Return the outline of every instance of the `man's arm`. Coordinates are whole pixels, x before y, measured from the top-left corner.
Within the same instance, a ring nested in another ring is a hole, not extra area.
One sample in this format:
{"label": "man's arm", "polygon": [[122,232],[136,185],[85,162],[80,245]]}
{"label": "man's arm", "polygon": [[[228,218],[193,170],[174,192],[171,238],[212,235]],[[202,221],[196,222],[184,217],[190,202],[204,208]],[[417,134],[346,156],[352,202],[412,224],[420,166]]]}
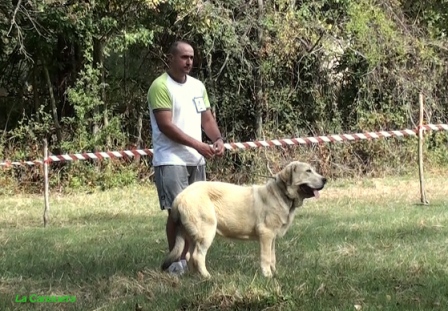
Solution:
{"label": "man's arm", "polygon": [[221,134],[216,121],[212,114],[211,109],[208,109],[202,113],[201,118],[201,123],[204,131],[207,136],[213,143],[217,141],[217,140],[221,138],[222,140]]}
{"label": "man's arm", "polygon": [[148,101],[154,115],[158,127],[161,132],[170,139],[178,143],[195,149],[202,155],[207,158],[210,158],[213,154],[213,149],[208,145],[197,140],[186,134],[175,125],[172,122],[172,106],[166,86],[161,79],[155,81],[148,91]]}
{"label": "man's arm", "polygon": [[188,146],[192,148],[197,149],[200,142],[190,136],[186,134],[181,130],[174,124],[172,122],[172,110],[154,110],[153,112],[158,126],[160,131],[166,136],[177,143]]}
{"label": "man's arm", "polygon": [[224,153],[224,143],[219,128],[215,119],[211,111],[210,103],[209,101],[207,92],[204,85],[203,97],[204,95],[204,102],[206,107],[206,111],[201,113],[201,124],[204,131],[207,136],[213,143],[213,150],[215,155],[221,157]]}
{"label": "man's arm", "polygon": [[221,136],[220,131],[217,125],[217,123],[210,109],[207,109],[201,116],[202,126],[208,138],[212,140],[213,144],[213,148],[215,155],[221,157],[224,153],[224,144],[223,139]]}
{"label": "man's arm", "polygon": [[197,140],[186,134],[175,125],[171,120],[172,116],[172,112],[169,110],[158,110],[153,111],[156,121],[160,131],[166,136],[177,143],[185,145],[195,149],[196,150],[207,159],[211,158],[214,154],[213,148],[207,144]]}

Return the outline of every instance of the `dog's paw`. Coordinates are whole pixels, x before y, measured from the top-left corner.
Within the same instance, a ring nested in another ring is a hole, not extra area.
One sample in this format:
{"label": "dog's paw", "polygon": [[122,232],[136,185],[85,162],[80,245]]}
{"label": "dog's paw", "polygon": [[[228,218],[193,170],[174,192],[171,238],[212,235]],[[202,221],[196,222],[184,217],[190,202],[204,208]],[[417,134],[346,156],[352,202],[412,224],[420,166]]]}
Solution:
{"label": "dog's paw", "polygon": [[270,278],[274,275],[273,274],[270,267],[266,268],[262,268],[262,273],[264,277]]}
{"label": "dog's paw", "polygon": [[204,280],[210,280],[211,278],[211,277],[210,273],[205,273],[207,274],[203,274],[201,275]]}

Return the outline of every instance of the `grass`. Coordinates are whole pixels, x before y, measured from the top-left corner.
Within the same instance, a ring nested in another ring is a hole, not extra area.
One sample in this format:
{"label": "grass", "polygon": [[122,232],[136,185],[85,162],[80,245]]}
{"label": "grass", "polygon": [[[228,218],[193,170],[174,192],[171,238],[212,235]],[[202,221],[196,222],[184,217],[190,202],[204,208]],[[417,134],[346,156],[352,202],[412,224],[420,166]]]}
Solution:
{"label": "grass", "polygon": [[[160,272],[159,267],[167,248],[164,234],[165,214],[159,210],[155,190],[152,185],[138,186],[96,193],[59,196],[51,193],[50,226],[42,228],[43,197],[36,196],[3,197],[0,204],[0,310],[355,310],[445,310],[448,303],[448,206],[446,173],[427,173],[426,186],[430,206],[420,205],[418,176],[395,178],[330,181],[319,200],[307,200],[287,235],[277,242],[278,277],[270,280],[262,278],[259,271],[259,250],[256,242],[237,242],[218,238],[212,246],[206,262],[213,280],[203,281],[193,274],[177,278]],[[76,303],[17,303],[16,297],[32,295],[76,296]]]}

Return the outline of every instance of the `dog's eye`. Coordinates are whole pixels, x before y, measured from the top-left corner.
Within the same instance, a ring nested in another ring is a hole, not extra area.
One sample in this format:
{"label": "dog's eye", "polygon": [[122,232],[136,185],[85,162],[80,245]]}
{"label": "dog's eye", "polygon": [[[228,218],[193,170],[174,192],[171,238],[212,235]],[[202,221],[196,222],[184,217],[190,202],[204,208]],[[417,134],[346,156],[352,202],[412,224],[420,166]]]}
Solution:
{"label": "dog's eye", "polygon": [[307,169],[306,171],[307,173],[311,173],[312,172],[311,169]]}

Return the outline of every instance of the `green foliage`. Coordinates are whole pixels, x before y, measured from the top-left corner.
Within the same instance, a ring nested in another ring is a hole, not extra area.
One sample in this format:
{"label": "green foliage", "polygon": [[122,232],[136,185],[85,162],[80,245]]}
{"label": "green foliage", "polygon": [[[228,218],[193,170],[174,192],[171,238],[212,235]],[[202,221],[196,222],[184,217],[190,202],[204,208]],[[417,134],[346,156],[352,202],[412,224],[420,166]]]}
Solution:
{"label": "green foliage", "polygon": [[77,163],[71,166],[73,167],[66,170],[65,174],[67,174],[67,182],[61,179],[53,178],[59,182],[53,186],[57,187],[63,184],[67,184],[68,188],[77,191],[91,191],[96,189],[101,190],[105,190],[115,188],[120,188],[134,184],[137,182],[137,171],[138,171],[134,165],[128,163],[124,165],[120,163],[107,161],[99,165],[84,163]]}
{"label": "green foliage", "polygon": [[[165,68],[166,50],[174,39],[190,39],[195,45],[196,57],[193,75],[203,80],[206,85],[222,131],[229,140],[237,141],[396,129],[415,127],[418,117],[418,95],[421,90],[425,95],[426,123],[447,123],[448,109],[446,55],[448,10],[447,1],[343,0],[291,1],[281,0],[265,1],[261,11],[257,3],[240,0],[222,1],[139,0],[111,1],[100,0],[95,2],[77,1],[66,2],[56,1],[21,2],[0,4],[0,128],[5,129],[1,137],[3,158],[16,160],[41,156],[42,138],[49,138],[50,152],[65,153],[152,147],[146,96],[150,83]],[[332,153],[333,162],[343,161],[352,167],[366,166],[362,174],[377,171],[385,154],[389,154],[387,145],[380,144],[335,148]],[[85,185],[87,179],[103,178],[103,186],[128,184],[134,175],[121,172],[116,166],[96,168],[80,173],[70,165],[56,182],[76,188]],[[430,138],[434,165],[444,164],[444,140]],[[226,163],[212,164],[211,171],[220,171],[219,165],[231,166],[225,178],[231,179],[238,168],[236,159],[229,156]],[[396,147],[396,156],[413,149],[404,143]],[[243,161],[254,164],[261,155],[256,154]],[[261,118],[262,137],[257,137]],[[321,160],[327,166],[326,153]],[[130,170],[139,172],[139,168],[130,166]],[[111,169],[104,175],[102,169]]]}
{"label": "green foliage", "polygon": [[100,70],[95,68],[91,65],[86,65],[85,69],[80,72],[80,77],[73,88],[69,88],[67,91],[68,98],[73,105],[75,112],[74,118],[63,119],[64,123],[70,126],[74,129],[73,136],[62,144],[64,150],[76,151],[87,150],[93,150],[98,145],[102,146],[105,145],[105,135],[112,134],[121,140],[124,138],[120,130],[119,117],[115,117],[108,127],[104,127],[99,134],[92,131],[93,125],[100,122],[103,117],[103,114],[96,113],[96,108],[104,106],[104,102],[102,101],[100,92],[105,85],[101,85],[99,77],[101,73]]}
{"label": "green foliage", "polygon": [[425,137],[427,155],[428,153],[428,158],[432,161],[434,166],[439,167],[446,167],[448,164],[447,147],[448,149],[448,134],[445,132],[436,132],[438,133],[433,133]]}
{"label": "green foliage", "polygon": [[402,38],[399,34],[393,20],[389,18],[378,4],[373,3],[369,0],[362,0],[364,1],[351,2],[348,8],[348,16],[349,20],[346,27],[349,33],[354,35],[355,49],[359,48],[359,53],[368,61],[370,69],[374,68],[382,63],[389,57],[394,54],[398,55],[403,54],[404,50],[403,46],[405,37]]}

